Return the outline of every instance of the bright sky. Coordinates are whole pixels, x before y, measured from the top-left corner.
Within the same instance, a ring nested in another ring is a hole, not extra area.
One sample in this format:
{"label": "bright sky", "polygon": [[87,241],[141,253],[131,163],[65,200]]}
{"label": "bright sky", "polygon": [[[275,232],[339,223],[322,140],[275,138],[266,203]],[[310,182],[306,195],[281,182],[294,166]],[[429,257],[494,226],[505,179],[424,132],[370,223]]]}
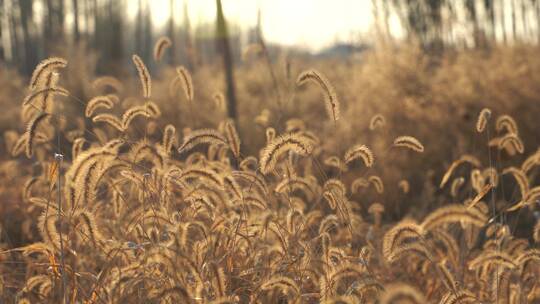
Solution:
{"label": "bright sky", "polygon": [[[224,10],[227,19],[247,28],[256,24],[258,7],[262,10],[262,26],[265,39],[270,42],[276,42],[281,44],[302,46],[315,50],[323,48],[337,41],[348,41],[357,34],[368,31],[372,21],[371,0],[222,0]],[[216,13],[215,0],[187,0],[190,17],[192,24],[207,22],[213,22]],[[169,17],[169,0],[151,0],[152,19],[155,26],[163,25]],[[134,17],[137,11],[137,1],[128,1],[128,12]],[[176,11],[179,19],[183,17],[183,0],[176,0]]]}

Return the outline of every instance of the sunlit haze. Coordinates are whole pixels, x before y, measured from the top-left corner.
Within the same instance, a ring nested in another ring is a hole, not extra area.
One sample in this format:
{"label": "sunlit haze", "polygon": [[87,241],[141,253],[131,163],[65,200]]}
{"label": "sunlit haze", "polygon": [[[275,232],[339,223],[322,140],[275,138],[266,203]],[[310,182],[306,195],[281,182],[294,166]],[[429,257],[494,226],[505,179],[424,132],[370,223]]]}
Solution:
{"label": "sunlit haze", "polygon": [[[372,20],[371,1],[367,0],[263,0],[223,0],[223,7],[228,21],[238,24],[245,29],[257,24],[257,12],[260,7],[262,15],[262,26],[265,39],[269,42],[292,46],[292,45],[317,50],[337,42],[346,42],[369,30]],[[187,2],[191,24],[213,22],[216,11],[215,0],[195,0]],[[157,27],[165,24],[169,17],[169,0],[151,0],[152,21]],[[128,9],[131,17],[136,16],[138,1],[128,1]],[[177,21],[183,17],[183,1],[175,1]]]}

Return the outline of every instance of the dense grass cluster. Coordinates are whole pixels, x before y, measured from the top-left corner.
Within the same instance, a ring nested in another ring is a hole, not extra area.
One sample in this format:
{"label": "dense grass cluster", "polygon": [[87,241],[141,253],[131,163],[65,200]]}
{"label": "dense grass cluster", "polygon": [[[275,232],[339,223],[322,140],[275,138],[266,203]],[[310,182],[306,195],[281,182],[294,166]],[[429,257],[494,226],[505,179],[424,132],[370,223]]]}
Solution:
{"label": "dense grass cluster", "polygon": [[[540,95],[533,85],[540,74],[540,62],[514,66],[514,70],[497,72],[500,77],[529,75],[527,82],[493,86],[499,80],[470,74],[469,64],[478,54],[449,54],[436,60],[411,50],[368,53],[365,63],[328,70],[329,63],[301,68],[292,67],[290,58],[273,86],[265,71],[252,62],[239,70],[240,117],[237,122],[225,117],[226,100],[209,68],[192,75],[183,66],[151,72],[137,55],[132,57],[140,82],[105,76],[86,81],[79,64],[77,85],[69,76],[72,62],[56,56],[40,62],[17,104],[23,125],[4,132],[5,149],[13,158],[2,160],[2,217],[16,219],[2,224],[0,263],[1,299],[9,303],[303,303],[540,303],[540,222],[535,218],[540,197],[539,169],[540,156],[530,130],[536,127],[523,112],[524,130],[511,112]],[[520,47],[493,50],[492,57],[475,62],[475,68],[493,67],[493,57],[510,58],[501,65],[531,57],[535,50]],[[167,39],[159,39],[155,49],[156,62],[167,48]],[[502,100],[511,91],[517,97],[512,106]]]}

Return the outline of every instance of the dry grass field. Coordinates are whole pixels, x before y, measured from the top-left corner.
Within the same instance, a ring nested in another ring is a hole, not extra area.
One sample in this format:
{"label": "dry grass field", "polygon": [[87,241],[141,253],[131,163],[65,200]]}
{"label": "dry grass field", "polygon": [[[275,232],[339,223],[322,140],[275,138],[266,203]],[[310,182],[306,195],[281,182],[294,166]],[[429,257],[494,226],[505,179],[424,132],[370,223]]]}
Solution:
{"label": "dry grass field", "polygon": [[529,45],[497,46],[487,50],[458,50],[431,57],[414,45],[382,46],[363,53],[361,59],[310,61],[283,55],[269,70],[262,57],[248,53],[235,73],[238,101],[238,120],[227,119],[226,102],[220,67],[204,66],[191,75],[185,68],[158,62],[166,47],[158,42],[152,70],[137,55],[125,59],[131,73],[122,78],[94,74],[95,55],[65,54],[43,60],[28,79],[6,69],[0,69],[0,128],[3,132],[0,165],[0,299],[5,303],[241,303],[540,303],[540,177],[540,141],[538,134],[540,111],[540,48]]}

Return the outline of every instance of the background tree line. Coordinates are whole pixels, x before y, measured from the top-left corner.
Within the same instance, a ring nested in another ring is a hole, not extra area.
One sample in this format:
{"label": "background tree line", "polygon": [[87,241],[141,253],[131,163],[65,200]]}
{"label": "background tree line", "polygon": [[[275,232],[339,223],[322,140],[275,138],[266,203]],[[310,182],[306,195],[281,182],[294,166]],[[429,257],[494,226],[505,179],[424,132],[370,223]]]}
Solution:
{"label": "background tree line", "polygon": [[392,38],[392,22],[400,24],[401,28],[405,34],[406,39],[414,39],[420,42],[424,47],[432,49],[440,49],[446,47],[480,47],[484,48],[496,43],[508,44],[518,42],[537,43],[540,39],[540,0],[372,0],[377,32],[387,40]]}
{"label": "background tree line", "polygon": [[[127,17],[127,0],[0,0],[0,61],[28,75],[39,61],[55,50],[69,51],[79,47],[98,51],[99,57],[97,71],[109,71],[121,68],[127,58],[126,54],[138,53],[146,62],[150,62],[153,42],[161,35],[168,35],[174,43],[166,59],[172,64],[182,64],[193,70],[198,65],[219,60],[220,48],[215,46],[220,44],[218,25],[220,20],[193,25],[187,12],[189,2],[185,0],[168,0],[170,15],[163,28],[155,26],[151,17],[152,0],[129,0],[137,3],[137,11],[133,21]],[[399,38],[417,41],[427,50],[438,51],[448,48],[480,47],[487,48],[495,43],[508,44],[518,42],[537,43],[540,39],[540,0],[372,0],[375,33],[383,41],[391,42]],[[243,29],[229,21],[229,28],[227,36],[233,59],[240,57],[242,45],[259,41],[260,23],[253,28]]]}
{"label": "background tree line", "polygon": [[[137,3],[135,20],[130,20],[127,16],[127,0],[0,0],[0,61],[16,68],[28,75],[39,61],[52,52],[66,52],[78,47],[98,51],[99,57],[97,71],[119,70],[130,53],[137,53],[150,65],[154,41],[162,35],[169,36],[173,44],[166,56],[170,65],[183,64],[191,70],[202,63],[217,60],[219,48],[216,48],[215,34],[218,30],[218,22],[201,23],[193,26],[187,13],[189,2],[184,0],[169,0],[169,9],[171,13],[164,27],[157,27],[153,22],[151,16],[152,0],[129,0]],[[240,37],[255,42],[254,29],[250,29],[245,33],[240,33],[240,27],[234,24],[229,24],[228,38],[234,56],[240,57]]]}

